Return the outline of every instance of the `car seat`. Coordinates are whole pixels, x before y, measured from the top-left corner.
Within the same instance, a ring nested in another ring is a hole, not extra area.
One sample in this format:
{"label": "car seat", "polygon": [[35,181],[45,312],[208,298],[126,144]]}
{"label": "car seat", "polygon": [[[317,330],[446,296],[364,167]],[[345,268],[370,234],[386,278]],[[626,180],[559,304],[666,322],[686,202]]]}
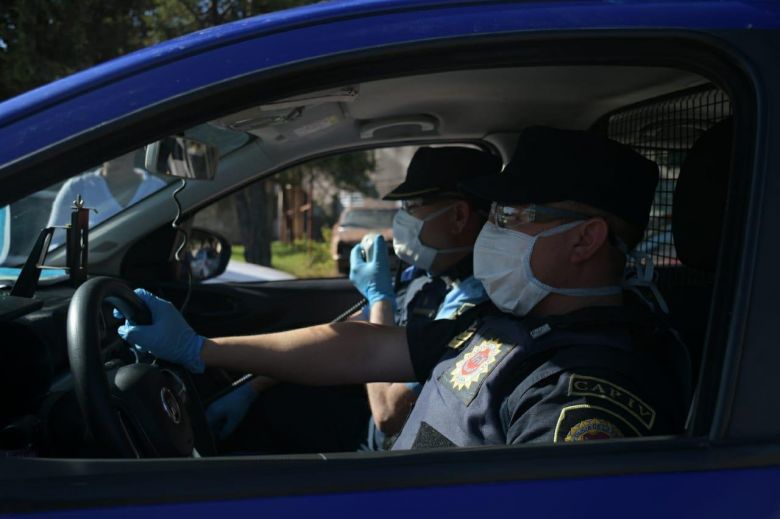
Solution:
{"label": "car seat", "polygon": [[733,139],[733,119],[729,117],[715,124],[700,136],[688,152],[681,166],[674,192],[672,210],[672,234],[680,265],[659,269],[658,285],[668,304],[670,324],[677,330],[690,352],[693,371],[692,387],[696,387],[702,361],[705,339],[709,318],[722,229],[730,169]]}

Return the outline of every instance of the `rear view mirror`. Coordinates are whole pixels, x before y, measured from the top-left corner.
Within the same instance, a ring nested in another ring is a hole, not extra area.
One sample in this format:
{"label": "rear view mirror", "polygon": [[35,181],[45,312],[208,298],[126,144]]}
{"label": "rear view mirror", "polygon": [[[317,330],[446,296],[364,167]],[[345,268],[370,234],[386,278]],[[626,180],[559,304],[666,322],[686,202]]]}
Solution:
{"label": "rear view mirror", "polygon": [[171,136],[147,145],[144,164],[145,169],[153,173],[163,174],[180,178],[200,180],[213,180],[216,174],[219,156],[217,146],[187,137],[177,136]]}

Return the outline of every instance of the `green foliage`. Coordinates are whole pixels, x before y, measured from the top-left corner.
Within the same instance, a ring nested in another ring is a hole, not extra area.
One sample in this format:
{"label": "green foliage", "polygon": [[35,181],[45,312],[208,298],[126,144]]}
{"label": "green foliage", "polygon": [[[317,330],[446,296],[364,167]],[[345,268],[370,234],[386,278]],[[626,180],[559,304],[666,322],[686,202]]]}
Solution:
{"label": "green foliage", "polygon": [[148,14],[147,19],[149,30],[149,43],[164,41],[170,38],[205,28],[215,26],[261,14],[312,3],[312,0],[246,0],[242,1],[230,0],[154,0],[155,8]]}
{"label": "green foliage", "polygon": [[309,174],[325,175],[333,182],[333,187],[347,190],[360,192],[370,197],[377,197],[376,188],[371,182],[367,174],[375,169],[376,165],[375,156],[373,150],[358,152],[344,153],[308,162],[289,169],[274,178],[281,184],[300,185]]}
{"label": "green foliage", "polygon": [[299,278],[308,278],[331,277],[335,275],[335,265],[329,254],[329,245],[324,242],[312,241],[310,250],[306,240],[296,240],[291,244],[272,242],[272,263],[275,268],[288,272]]}
{"label": "green foliage", "polygon": [[331,242],[332,238],[332,229],[331,227],[326,225],[327,226],[322,226],[321,229],[322,241],[328,244]]}
{"label": "green foliage", "polygon": [[0,99],[9,97],[98,63],[142,47],[146,42],[147,29],[145,22],[147,14],[154,6],[153,0],[128,0],[120,1],[86,0],[4,0],[0,5],[0,70],[4,71],[0,77]]}
{"label": "green foliage", "polygon": [[[306,240],[297,240],[291,244],[287,244],[277,241],[272,243],[272,262],[273,268],[287,272],[298,278],[313,278],[332,277],[337,275],[334,261],[330,256],[328,241],[321,242],[317,241],[312,242],[310,250]],[[240,245],[233,245],[231,259],[238,261],[246,261],[244,257],[244,247]]]}
{"label": "green foliage", "polygon": [[148,45],[205,28],[268,12],[313,3],[310,0],[75,0],[3,0],[0,5],[0,99],[7,98],[83,69]]}

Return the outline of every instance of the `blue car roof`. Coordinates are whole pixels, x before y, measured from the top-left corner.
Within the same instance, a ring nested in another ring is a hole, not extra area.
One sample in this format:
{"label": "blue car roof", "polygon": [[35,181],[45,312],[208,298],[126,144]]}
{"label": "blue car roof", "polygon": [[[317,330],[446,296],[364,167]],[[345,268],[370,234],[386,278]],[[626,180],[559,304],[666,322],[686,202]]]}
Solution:
{"label": "blue car roof", "polygon": [[442,38],[534,31],[556,31],[580,29],[752,29],[780,27],[780,3],[769,1],[596,1],[476,2],[453,0],[344,0],[316,4],[259,16],[200,31],[140,50],[46,85],[0,104],[0,170],[22,158],[95,126],[122,117],[149,106],[214,83],[247,73],[352,50]]}

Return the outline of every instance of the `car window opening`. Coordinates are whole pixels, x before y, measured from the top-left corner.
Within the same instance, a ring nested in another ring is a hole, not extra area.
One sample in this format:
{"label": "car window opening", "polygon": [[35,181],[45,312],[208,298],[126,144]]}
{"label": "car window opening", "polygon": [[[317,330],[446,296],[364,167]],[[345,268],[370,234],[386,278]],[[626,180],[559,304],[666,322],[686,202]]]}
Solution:
{"label": "car window opening", "polygon": [[[367,161],[354,167],[362,173],[374,169],[377,153],[402,149],[404,170],[415,150],[422,146],[444,147],[461,143],[476,150],[480,138],[452,114],[458,110],[445,106],[436,115],[402,113],[391,118],[393,102],[414,104],[400,95],[390,101],[382,97],[385,91],[408,91],[409,100],[421,102],[414,87],[419,84],[430,86],[435,92],[421,101],[430,103],[449,79],[480,99],[487,117],[501,118],[501,110],[514,111],[520,119],[532,103],[521,97],[509,109],[486,99],[507,91],[506,82],[538,73],[544,86],[564,84],[563,80],[584,72],[621,78],[632,102],[612,100],[606,113],[597,102],[589,103],[569,124],[603,135],[628,146],[658,165],[660,174],[644,236],[635,249],[651,258],[655,270],[654,281],[669,308],[667,319],[689,349],[691,367],[690,391],[697,385],[712,302],[732,141],[732,102],[724,91],[698,77],[696,88],[680,87],[692,84],[691,75],[647,68],[642,77],[654,87],[634,92],[630,79],[633,67],[559,67],[458,72],[441,75],[403,77],[350,86],[348,98],[314,96],[299,107],[294,99],[267,104],[200,125],[188,132],[222,146],[224,164],[232,183],[216,184],[219,201],[194,181],[191,191],[204,200],[186,225],[199,237],[190,256],[202,282],[195,285],[190,309],[193,325],[215,334],[226,331],[207,317],[251,312],[251,297],[244,302],[222,292],[221,283],[247,283],[246,290],[266,285],[282,306],[290,304],[282,290],[273,293],[273,282],[291,283],[294,278],[324,278],[348,275],[350,253],[361,239],[349,233],[354,229],[386,236],[393,267],[400,262],[393,250],[392,230],[401,202],[373,203],[380,193],[331,187],[323,169],[317,165],[307,168],[305,157],[325,155],[334,172],[347,167],[340,157]],[[157,284],[174,301],[182,291],[173,282],[168,244],[175,240],[164,223],[130,245],[122,263],[122,273],[139,285]],[[58,193],[73,183],[73,178],[5,207],[1,223],[12,222],[2,251],[4,266],[17,266],[24,220],[34,227],[55,221],[40,207],[53,207]],[[165,212],[155,205],[155,194],[174,180],[141,171],[133,174],[152,181],[144,192],[135,185],[106,187],[118,206],[98,213],[94,226],[145,201],[156,215]],[[337,420],[366,422],[365,389],[351,386],[325,390],[320,414],[341,405]],[[310,399],[313,389],[290,385],[263,385],[265,410],[291,427],[302,424],[294,411],[273,403]],[[269,433],[263,440],[271,443],[249,453],[269,454],[351,450],[328,442],[308,448]],[[486,149],[495,150],[505,164],[521,127],[506,133],[504,123],[481,133]],[[212,397],[242,375],[221,371],[195,377],[194,387]],[[535,118],[564,127],[568,121],[556,116],[565,96],[559,93],[541,113],[526,116],[529,126]],[[311,302],[316,318],[294,321],[301,326],[346,309],[349,304],[323,309]],[[246,434],[220,445],[221,454],[243,451],[251,440]],[[247,216],[262,207],[265,212],[263,225],[247,224]],[[249,335],[255,321],[241,317],[235,333]],[[297,164],[257,183],[254,179],[276,169],[279,164]],[[268,329],[281,332],[291,321],[285,316]],[[591,102],[604,94],[596,87],[586,94]],[[697,211],[701,197],[706,197],[710,211]],[[351,301],[354,294],[344,289],[339,301]],[[57,405],[72,410],[73,402],[64,398]],[[401,265],[395,276],[398,280],[410,265]],[[84,451],[67,449],[66,456]],[[479,120],[463,115],[468,124]],[[54,456],[62,454],[55,449],[46,452]],[[7,416],[6,425],[18,416]],[[234,186],[249,186],[237,192]]]}

